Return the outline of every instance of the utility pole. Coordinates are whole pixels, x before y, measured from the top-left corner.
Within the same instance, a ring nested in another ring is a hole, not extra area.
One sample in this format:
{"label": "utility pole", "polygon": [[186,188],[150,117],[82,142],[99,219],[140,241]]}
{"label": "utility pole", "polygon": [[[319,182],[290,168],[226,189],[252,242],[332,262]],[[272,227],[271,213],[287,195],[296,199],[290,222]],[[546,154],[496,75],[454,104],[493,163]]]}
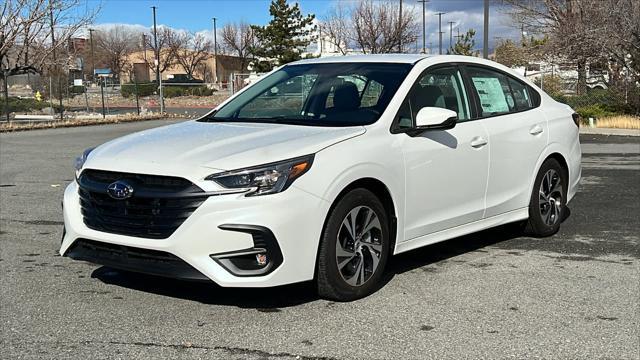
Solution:
{"label": "utility pole", "polygon": [[403,29],[402,20],[403,4],[403,0],[400,0],[399,11],[399,15],[398,30],[399,48],[399,52],[402,53],[402,41]]}
{"label": "utility pole", "polygon": [[[54,26],[53,5],[53,1],[49,0],[50,10],[50,26],[51,30],[52,52],[53,62],[54,68],[57,72],[56,45],[54,31]],[[60,120],[63,121],[63,112],[64,112],[63,108],[62,99],[62,86],[60,76],[60,74],[56,74],[58,82],[59,101],[60,111]]]}
{"label": "utility pole", "polygon": [[483,57],[484,59],[488,59],[488,54],[489,26],[489,0],[484,0],[484,23],[483,44]]}
{"label": "utility pole", "polygon": [[160,111],[163,115],[164,111],[164,103],[162,83],[160,72],[159,59],[160,53],[160,49],[158,49],[157,35],[156,12],[156,6],[152,6],[153,12],[153,22],[154,40],[155,54],[156,76],[156,80],[159,88],[160,106]]}
{"label": "utility pole", "polygon": [[144,32],[142,35],[142,41],[143,53],[143,57],[146,64],[147,62],[146,43],[146,35]]}
{"label": "utility pole", "polygon": [[213,25],[213,34],[214,50],[214,83],[218,83],[218,77],[217,46],[217,18],[213,17],[212,19]]}
{"label": "utility pole", "polygon": [[95,81],[95,59],[94,50],[93,33],[95,30],[90,28],[88,31],[89,31],[90,37],[91,59],[92,63],[92,69],[91,80],[92,82]]}
{"label": "utility pole", "polygon": [[8,83],[9,69],[2,69],[3,77],[4,96],[6,117],[6,121],[9,122],[10,120],[10,113],[8,95]]}
{"label": "utility pole", "polygon": [[439,18],[439,33],[438,31],[439,37],[439,54],[442,55],[442,34],[443,34],[441,26],[442,25],[441,20],[443,14],[446,14],[443,12],[439,12],[434,15],[437,15]]}
{"label": "utility pole", "polygon": [[426,3],[430,0],[418,0],[418,3],[422,3],[422,53],[426,55],[426,20],[425,16],[426,10]]}
{"label": "utility pole", "polygon": [[453,24],[456,22],[450,21],[449,22],[450,28],[449,51],[451,51],[453,44],[452,40],[453,38],[452,32],[453,28]]}
{"label": "utility pole", "polygon": [[[456,37],[456,44],[460,42],[461,42],[461,40],[464,36],[465,35],[460,35],[460,29],[458,25],[457,30],[457,36],[454,36],[455,39]],[[454,54],[453,47],[452,48],[451,53]]]}

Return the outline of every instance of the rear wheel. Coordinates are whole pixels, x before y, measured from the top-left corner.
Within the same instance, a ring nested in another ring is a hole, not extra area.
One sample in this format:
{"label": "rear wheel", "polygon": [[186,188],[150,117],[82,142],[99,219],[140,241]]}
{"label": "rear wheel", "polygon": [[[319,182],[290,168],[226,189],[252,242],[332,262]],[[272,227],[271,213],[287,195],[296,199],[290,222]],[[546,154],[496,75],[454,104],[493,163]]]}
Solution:
{"label": "rear wheel", "polygon": [[529,218],[525,230],[527,234],[535,236],[544,237],[552,235],[558,231],[566,210],[567,192],[567,185],[568,181],[566,172],[556,159],[547,159],[543,164],[536,178],[533,191],[531,196],[529,208]]}
{"label": "rear wheel", "polygon": [[322,237],[318,254],[317,285],[318,292],[321,297],[341,301],[350,301],[369,295],[378,288],[389,253],[389,232],[388,217],[380,200],[372,193],[365,189],[354,189],[341,198],[329,215]]}

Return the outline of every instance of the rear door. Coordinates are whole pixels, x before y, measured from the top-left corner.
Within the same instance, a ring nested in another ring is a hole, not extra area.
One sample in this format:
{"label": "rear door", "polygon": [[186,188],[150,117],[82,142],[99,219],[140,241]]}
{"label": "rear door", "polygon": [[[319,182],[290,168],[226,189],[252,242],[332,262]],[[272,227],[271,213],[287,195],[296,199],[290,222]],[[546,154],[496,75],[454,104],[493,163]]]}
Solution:
{"label": "rear door", "polygon": [[497,215],[528,206],[531,193],[530,185],[535,172],[535,167],[540,154],[547,145],[548,131],[547,122],[539,107],[539,97],[535,90],[513,76],[488,67],[467,65],[465,69],[479,107],[478,111],[489,137],[489,177],[487,190],[485,218]]}

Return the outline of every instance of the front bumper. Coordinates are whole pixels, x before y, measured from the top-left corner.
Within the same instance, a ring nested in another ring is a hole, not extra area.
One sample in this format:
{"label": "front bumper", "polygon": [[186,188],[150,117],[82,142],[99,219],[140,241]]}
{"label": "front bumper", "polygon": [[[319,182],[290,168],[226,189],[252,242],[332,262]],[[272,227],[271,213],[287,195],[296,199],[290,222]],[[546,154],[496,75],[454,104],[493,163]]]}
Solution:
{"label": "front bumper", "polygon": [[[268,287],[309,280],[314,276],[316,256],[323,223],[330,206],[328,202],[293,186],[280,194],[252,197],[246,197],[242,194],[231,194],[210,197],[167,239],[150,239],[102,232],[88,228],[83,222],[77,185],[74,181],[65,190],[63,202],[65,232],[59,254],[128,270],[195,280],[209,279],[223,287]],[[282,258],[273,263],[272,267],[255,276],[238,271],[225,260],[225,256],[256,248],[256,236],[246,229],[251,227],[271,232]],[[118,261],[118,256],[128,257],[131,250],[135,253],[145,250],[166,254],[182,261],[197,272],[187,272],[182,268],[171,272],[173,262],[163,267],[163,263],[136,263],[134,267],[127,263]],[[108,261],[90,258],[91,251],[85,251],[83,256],[78,256],[78,244],[86,241],[115,245],[121,252],[111,253]]]}

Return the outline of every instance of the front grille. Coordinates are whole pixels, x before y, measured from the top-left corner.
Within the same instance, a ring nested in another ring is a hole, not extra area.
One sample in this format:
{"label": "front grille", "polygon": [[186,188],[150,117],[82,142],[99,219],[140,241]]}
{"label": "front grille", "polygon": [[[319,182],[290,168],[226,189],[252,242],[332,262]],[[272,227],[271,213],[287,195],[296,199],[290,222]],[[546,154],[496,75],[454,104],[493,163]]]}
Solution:
{"label": "front grille", "polygon": [[87,261],[119,269],[150,274],[154,275],[194,280],[209,280],[207,277],[178,257],[170,253],[166,252],[119,245],[95,241],[80,238],[76,241],[64,255],[77,260]]}
{"label": "front grille", "polygon": [[[83,171],[78,181],[81,210],[85,225],[91,229],[111,233],[145,238],[162,239],[169,237],[207,198],[204,191],[186,179],[174,177],[115,172],[88,169]],[[133,196],[124,200],[113,199],[107,192],[107,187],[112,183],[119,180],[124,180],[134,188]]]}

